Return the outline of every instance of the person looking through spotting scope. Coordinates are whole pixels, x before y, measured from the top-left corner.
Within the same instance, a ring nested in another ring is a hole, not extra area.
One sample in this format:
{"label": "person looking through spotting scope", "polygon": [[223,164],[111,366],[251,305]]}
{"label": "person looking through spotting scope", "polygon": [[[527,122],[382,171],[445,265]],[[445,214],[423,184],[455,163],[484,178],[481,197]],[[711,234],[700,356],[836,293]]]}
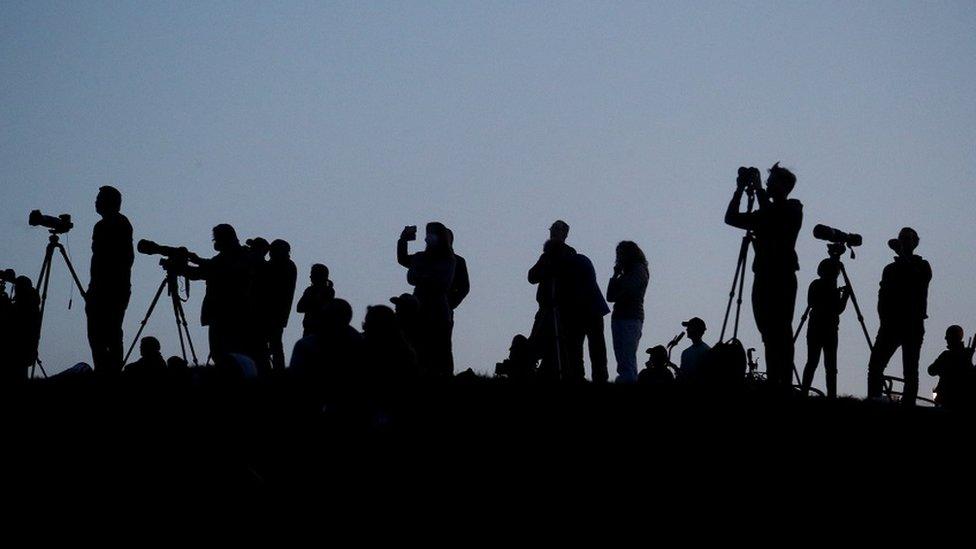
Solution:
{"label": "person looking through spotting scope", "polygon": [[[754,317],[765,347],[768,378],[775,387],[788,388],[794,365],[793,320],[797,288],[798,257],[795,250],[796,242],[802,223],[802,203],[798,200],[788,198],[796,183],[796,175],[776,163],[770,168],[765,189],[756,170],[744,171],[748,175],[737,178],[736,187],[725,215],[725,223],[751,232],[754,251],[752,299]],[[739,212],[743,193],[756,197],[759,208],[754,212]]]}
{"label": "person looking through spotting scope", "polygon": [[837,280],[840,274],[840,265],[838,259],[829,258],[821,261],[817,270],[819,278],[811,282],[808,290],[809,320],[807,331],[807,341],[808,359],[803,371],[802,388],[804,395],[809,392],[822,351],[824,357],[825,379],[828,398],[835,398],[837,394],[837,355],[839,319],[846,307],[850,295],[848,287],[837,288]]}

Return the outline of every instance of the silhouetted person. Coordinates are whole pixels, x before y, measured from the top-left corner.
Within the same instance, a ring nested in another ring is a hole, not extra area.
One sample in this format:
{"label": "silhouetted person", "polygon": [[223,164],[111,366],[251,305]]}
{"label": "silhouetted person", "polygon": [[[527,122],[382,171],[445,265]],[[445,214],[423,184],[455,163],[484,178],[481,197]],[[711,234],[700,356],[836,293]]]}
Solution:
{"label": "silhouetted person", "polygon": [[270,353],[272,369],[282,370],[286,367],[282,339],[284,330],[287,325],[293,304],[297,281],[297,268],[290,258],[290,246],[286,241],[278,239],[270,244],[270,258],[265,267],[264,278],[265,286],[259,289],[264,292],[262,319],[265,324],[266,345]]}
{"label": "silhouetted person", "polygon": [[299,340],[294,347],[290,365],[298,374],[318,388],[323,389],[333,395],[352,386],[362,378],[363,336],[351,326],[353,312],[349,303],[341,299],[333,299],[326,305],[320,326],[313,326],[312,333]]}
{"label": "silhouetted person", "polygon": [[946,331],[945,339],[947,344],[947,350],[943,351],[932,365],[928,367],[928,375],[940,377],[935,391],[936,395],[935,400],[938,404],[944,407],[957,409],[971,406],[976,378],[976,370],[973,366],[973,360],[974,348],[965,346],[963,328],[957,325],[952,325]]}
{"label": "silhouetted person", "polygon": [[419,302],[414,295],[408,293],[404,293],[399,296],[390,298],[390,302],[395,306],[395,314],[402,332],[408,344],[416,351],[420,335],[418,315],[419,315]]}
{"label": "silhouetted person", "polygon": [[898,346],[902,348],[904,386],[902,402],[907,405],[914,405],[918,390],[918,375],[920,352],[924,336],[924,321],[927,317],[927,296],[932,273],[929,263],[914,253],[920,240],[914,229],[906,227],[899,232],[898,238],[889,241],[889,246],[897,255],[892,263],[885,267],[880,285],[878,304],[880,325],[869,364],[868,381],[868,398],[879,398],[882,392],[884,370]]}
{"label": "silhouetted person", "polygon": [[[737,179],[737,187],[729,204],[724,221],[731,226],[752,231],[754,249],[752,299],[754,316],[764,343],[768,378],[773,385],[782,388],[789,388],[794,365],[793,320],[797,288],[796,272],[799,268],[795,245],[802,223],[802,204],[797,199],[787,199],[797,180],[794,174],[776,163],[769,171],[765,190],[757,177],[754,181],[744,176]],[[755,193],[758,203],[758,211],[747,213],[739,212],[743,192]]]}
{"label": "silhouetted person", "polygon": [[520,334],[513,337],[510,347],[508,358],[496,364],[495,371],[496,377],[504,377],[512,380],[521,381],[526,381],[535,378],[538,360],[535,352],[528,338]]}
{"label": "silhouetted person", "polygon": [[201,324],[209,328],[210,356],[215,359],[220,354],[253,352],[253,342],[247,341],[253,326],[253,306],[251,294],[253,269],[253,259],[240,243],[233,227],[226,223],[213,227],[213,246],[217,254],[212,258],[206,260],[191,253],[190,261],[198,266],[188,268],[186,274],[191,280],[206,280],[206,292],[201,309]]}
{"label": "silhouetted person", "polygon": [[25,276],[18,276],[14,283],[14,294],[9,306],[8,326],[6,335],[9,339],[8,348],[3,350],[6,359],[1,366],[7,371],[5,375],[11,384],[25,382],[28,378],[30,369],[37,359],[40,330],[40,298],[38,293],[34,288],[30,279]]}
{"label": "silhouetted person", "polygon": [[102,217],[94,227],[92,237],[92,254],[90,266],[90,280],[86,295],[86,307],[88,338],[92,354],[94,370],[97,374],[119,374],[123,365],[123,334],[122,327],[131,292],[131,271],[134,259],[132,227],[127,218],[120,213],[122,200],[121,192],[110,186],[104,186],[99,189],[95,205],[96,212]]}
{"label": "silhouetted person", "polygon": [[365,347],[366,364],[369,380],[375,384],[387,386],[402,386],[417,379],[419,372],[416,354],[403,335],[395,313],[392,308],[382,305],[368,307],[363,324],[363,332]]}
{"label": "silhouetted person", "polygon": [[5,284],[0,281],[0,391],[12,385],[17,385],[26,380],[27,372],[22,373],[15,368],[9,356],[13,342],[9,332],[12,326],[13,304],[11,298],[7,292]]}
{"label": "silhouetted person", "polygon": [[528,281],[537,286],[536,297],[539,308],[535,318],[530,339],[541,361],[540,374],[544,379],[577,381],[584,380],[582,356],[583,338],[577,318],[575,263],[576,250],[565,243],[569,228],[565,222],[558,220],[550,227],[550,237],[544,245],[542,255],[528,272]]}
{"label": "silhouetted person", "polygon": [[570,335],[576,338],[573,344],[579,348],[572,351],[580,356],[578,363],[582,367],[583,339],[587,344],[591,365],[592,382],[603,383],[608,382],[607,351],[605,338],[604,317],[611,311],[597,281],[594,267],[590,259],[578,252],[573,259],[574,303],[575,313],[569,317],[579,324],[569,331]]}
{"label": "silhouetted person", "polygon": [[[454,252],[454,233],[448,228],[446,231],[448,242],[455,259],[455,271],[448,294],[448,300],[452,312],[451,319],[452,319],[451,326],[452,331],[451,336],[453,339],[453,333],[454,317],[453,312],[461,303],[466,297],[470,291],[470,283],[466,261],[463,257]],[[453,342],[451,342],[451,371],[454,372],[453,355]]]}
{"label": "silhouetted person", "polygon": [[322,264],[315,264],[311,267],[310,278],[311,284],[304,292],[297,304],[297,312],[304,315],[303,322],[304,335],[310,335],[313,326],[320,325],[322,316],[326,306],[335,296],[334,284],[329,278],[329,268]]}
{"label": "silhouetted person", "polygon": [[707,367],[706,363],[709,356],[710,346],[703,341],[703,337],[706,330],[706,323],[700,317],[695,317],[681,323],[686,329],[687,336],[691,343],[680,355],[679,377],[680,381],[696,382],[701,381]]}
{"label": "silhouetted person", "polygon": [[167,364],[161,353],[161,345],[156,337],[143,337],[140,342],[140,359],[124,367],[124,374],[128,377],[140,381],[159,381],[163,380],[167,373]]}
{"label": "silhouetted person", "polygon": [[644,300],[649,280],[648,262],[643,252],[635,242],[623,241],[616,246],[616,258],[613,275],[608,284],[606,297],[608,302],[612,302],[611,328],[614,352],[617,364],[617,383],[632,383],[637,381],[637,356],[644,318]]}
{"label": "silhouetted person", "polygon": [[665,347],[659,345],[652,348],[647,349],[648,357],[645,369],[640,372],[638,379],[638,384],[657,390],[665,390],[673,386],[675,380],[672,372],[668,365],[669,361]]}
{"label": "silhouetted person", "polygon": [[454,279],[456,264],[446,227],[440,223],[434,222],[426,224],[425,250],[412,254],[408,254],[408,242],[416,239],[416,227],[405,227],[397,242],[397,262],[408,269],[407,282],[414,287],[414,294],[419,301],[418,320],[419,335],[416,348],[422,372],[427,376],[435,378],[445,378],[453,376],[453,360],[451,346],[451,337],[453,326],[453,314],[448,296]]}
{"label": "silhouetted person", "polygon": [[808,359],[803,371],[802,388],[804,394],[808,393],[822,352],[824,357],[825,379],[828,398],[835,398],[837,394],[837,355],[839,320],[841,313],[845,310],[849,296],[848,287],[838,288],[837,281],[841,269],[838,260],[831,258],[821,260],[817,270],[819,278],[811,282],[808,291],[808,304],[810,308],[807,335],[807,347]]}

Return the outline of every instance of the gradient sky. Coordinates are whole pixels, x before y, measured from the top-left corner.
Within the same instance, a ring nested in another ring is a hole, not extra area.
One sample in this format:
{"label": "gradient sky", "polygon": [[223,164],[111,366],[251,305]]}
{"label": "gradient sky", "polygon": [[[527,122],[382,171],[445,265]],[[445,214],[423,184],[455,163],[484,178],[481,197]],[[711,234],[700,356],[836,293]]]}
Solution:
{"label": "gradient sky", "polygon": [[[571,224],[570,243],[593,260],[605,287],[617,240],[634,239],[652,262],[642,348],[668,341],[690,315],[706,319],[709,341],[717,339],[741,234],[721,221],[739,166],[782,162],[799,176],[794,195],[805,203],[797,318],[825,246],[810,235],[816,222],[864,234],[865,244],[847,264],[873,336],[877,329],[876,296],[881,270],[893,256],[884,243],[906,224],[917,228],[934,273],[923,368],[943,349],[942,333],[952,322],[975,329],[973,185],[976,180],[976,5],[972,2],[615,2],[344,2],[3,2],[0,14],[0,264],[36,278],[47,234],[26,224],[30,209],[72,214],[77,227],[66,240],[86,283],[96,188],[107,183],[121,188],[137,236],[210,254],[210,227],[229,221],[243,237],[285,238],[291,242],[303,290],[311,263],[328,263],[339,295],[353,303],[358,326],[366,307],[408,290],[404,270],[395,263],[395,242],[402,226],[440,219],[455,230],[457,251],[468,259],[473,292],[458,311],[454,340],[457,366],[490,372],[515,333],[528,333],[536,307],[525,273],[539,255],[550,221],[561,217]],[[79,296],[68,311],[68,271],[56,263],[40,352],[52,372],[90,358]],[[840,392],[864,395],[868,352],[852,311],[840,323]],[[163,274],[153,258],[139,255],[133,273],[133,295],[125,325],[127,346]],[[161,338],[166,355],[178,352],[170,309],[162,304],[146,332]],[[187,309],[198,346],[206,349],[206,333],[197,323],[204,285],[195,283]],[[762,348],[747,303],[741,336],[747,345]],[[301,332],[296,314],[285,334],[288,348]],[[806,358],[802,342],[796,350],[799,368]],[[923,393],[935,383],[923,373]]]}

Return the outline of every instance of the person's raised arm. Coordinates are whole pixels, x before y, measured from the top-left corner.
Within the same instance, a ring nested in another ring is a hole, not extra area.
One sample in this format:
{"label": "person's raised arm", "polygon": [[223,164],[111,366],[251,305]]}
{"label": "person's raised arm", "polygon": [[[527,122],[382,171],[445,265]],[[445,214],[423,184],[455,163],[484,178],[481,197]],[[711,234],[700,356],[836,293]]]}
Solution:
{"label": "person's raised arm", "polygon": [[725,216],[725,223],[731,226],[742,229],[749,230],[754,229],[756,213],[747,213],[739,212],[742,196],[744,192],[744,186],[740,184],[735,190],[727,208]]}
{"label": "person's raised arm", "polygon": [[410,268],[412,257],[408,251],[408,242],[416,238],[416,228],[409,226],[404,228],[397,242],[397,261],[402,267]]}
{"label": "person's raised arm", "polygon": [[530,284],[537,284],[543,281],[548,275],[549,265],[549,259],[546,253],[543,253],[538,260],[535,265],[532,266],[528,272],[528,280]]}

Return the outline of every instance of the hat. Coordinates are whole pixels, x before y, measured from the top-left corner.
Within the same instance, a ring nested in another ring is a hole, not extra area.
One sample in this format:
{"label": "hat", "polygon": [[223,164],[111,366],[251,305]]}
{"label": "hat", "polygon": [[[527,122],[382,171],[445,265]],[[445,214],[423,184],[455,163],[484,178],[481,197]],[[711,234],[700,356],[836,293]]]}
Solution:
{"label": "hat", "polygon": [[391,297],[389,301],[396,306],[403,305],[412,305],[416,306],[419,302],[417,298],[413,295],[409,293],[404,293],[399,296]]}
{"label": "hat", "polygon": [[889,248],[898,253],[901,248],[900,243],[901,238],[904,237],[910,238],[914,243],[913,251],[918,245],[920,240],[916,231],[910,227],[905,227],[900,230],[898,238],[890,239],[888,243]]}
{"label": "hat", "polygon": [[681,323],[682,326],[688,328],[696,328],[703,332],[707,329],[704,321],[698,317],[694,317],[689,320]]}

